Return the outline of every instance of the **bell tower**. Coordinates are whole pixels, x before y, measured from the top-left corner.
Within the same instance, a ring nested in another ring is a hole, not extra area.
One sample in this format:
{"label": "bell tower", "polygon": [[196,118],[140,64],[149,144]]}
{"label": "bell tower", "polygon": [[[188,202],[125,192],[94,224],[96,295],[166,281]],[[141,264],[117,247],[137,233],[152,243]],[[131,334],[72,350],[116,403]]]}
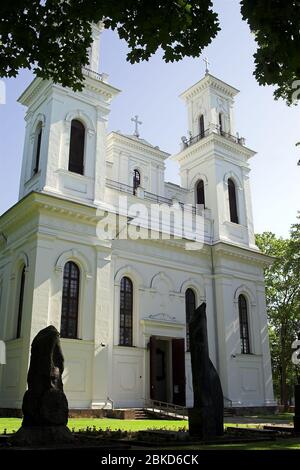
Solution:
{"label": "bell tower", "polygon": [[25,119],[26,123],[26,131],[20,185],[19,200],[32,191],[46,192],[81,202],[90,203],[97,203],[103,199],[105,181],[107,120],[110,110],[110,103],[113,97],[117,95],[120,91],[107,83],[107,75],[99,72],[100,51],[99,53],[100,36],[103,25],[99,23],[92,26],[93,41],[89,54],[89,65],[83,69],[84,79],[84,87],[82,91],[77,92],[48,80],[44,80],[39,77],[35,78],[19,99],[20,103],[27,107]]}
{"label": "bell tower", "polygon": [[238,94],[238,90],[212,75],[207,71],[203,78],[180,95],[185,102],[188,116],[188,127],[189,137],[182,137],[182,147],[180,153],[172,158],[179,163],[180,169],[181,185],[189,191],[189,202],[194,205],[201,204],[206,208],[205,214],[211,218],[212,224],[211,235],[212,241],[225,241],[255,248],[249,179],[249,159],[256,153],[245,146],[245,140],[235,133],[234,108],[234,98]]}

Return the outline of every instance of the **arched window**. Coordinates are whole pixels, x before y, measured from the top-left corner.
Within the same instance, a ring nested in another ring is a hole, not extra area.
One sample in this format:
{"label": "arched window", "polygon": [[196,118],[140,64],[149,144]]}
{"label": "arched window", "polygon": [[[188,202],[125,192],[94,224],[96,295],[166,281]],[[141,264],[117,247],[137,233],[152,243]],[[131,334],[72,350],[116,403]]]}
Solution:
{"label": "arched window", "polygon": [[84,173],[84,158],[85,136],[85,126],[78,120],[74,119],[71,123],[70,143],[69,154],[69,171],[83,175]]}
{"label": "arched window", "polygon": [[241,353],[244,354],[250,354],[250,342],[249,333],[248,316],[248,312],[247,301],[244,295],[240,294],[238,300],[239,317],[240,327],[241,349]]}
{"label": "arched window", "polygon": [[133,193],[135,196],[138,187],[140,186],[141,182],[141,178],[139,170],[135,169],[134,171],[133,180]]}
{"label": "arched window", "polygon": [[189,323],[194,312],[196,307],[196,299],[194,291],[190,288],[186,290],[185,297],[186,320],[186,350],[188,351],[190,350],[189,333]]}
{"label": "arched window", "polygon": [[133,346],[133,285],[131,280],[127,277],[123,277],[121,280],[120,289],[120,337],[119,344],[123,346]]}
{"label": "arched window", "polygon": [[26,269],[24,265],[21,271],[19,285],[18,306],[17,326],[16,333],[16,338],[20,338],[21,334],[22,320],[24,303],[24,299],[25,281],[25,275]]}
{"label": "arched window", "polygon": [[238,224],[238,213],[237,208],[236,191],[236,187],[234,182],[230,177],[228,180],[228,191],[229,201],[230,217],[230,221]]}
{"label": "arched window", "polygon": [[204,186],[204,182],[202,179],[198,181],[196,187],[196,204],[200,204],[204,206],[205,208],[205,193]]}
{"label": "arched window", "polygon": [[40,155],[41,148],[42,130],[42,123],[40,122],[37,126],[35,136],[34,151],[33,170],[33,174],[35,174],[39,171]]}
{"label": "arched window", "polygon": [[65,264],[63,276],[62,308],[61,313],[61,329],[60,333],[62,338],[77,338],[78,322],[79,299],[80,277],[80,271],[78,266],[74,262],[70,261]]}
{"label": "arched window", "polygon": [[223,120],[223,114],[221,113],[219,113],[219,126],[220,134],[223,134],[224,133]]}
{"label": "arched window", "polygon": [[199,118],[199,133],[201,137],[204,137],[205,133],[204,116],[202,113]]}

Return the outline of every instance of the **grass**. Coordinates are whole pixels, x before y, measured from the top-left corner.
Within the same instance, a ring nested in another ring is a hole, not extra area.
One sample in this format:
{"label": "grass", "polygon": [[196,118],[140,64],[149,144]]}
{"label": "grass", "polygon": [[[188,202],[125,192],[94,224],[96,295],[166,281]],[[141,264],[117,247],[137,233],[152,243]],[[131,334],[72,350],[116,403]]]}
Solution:
{"label": "grass", "polygon": [[[113,419],[77,418],[75,419],[69,419],[68,427],[76,431],[90,427],[95,427],[104,430],[108,428],[112,430],[136,431],[150,429],[166,429],[171,430],[188,429],[188,421],[154,420],[127,420]],[[257,442],[242,444],[205,445],[191,446],[177,445],[173,449],[196,450],[300,450],[300,438],[292,438],[288,439],[278,439],[274,441]],[[3,434],[4,428],[8,434],[18,430],[21,425],[21,419],[15,418],[0,418],[0,434]],[[260,418],[265,418],[265,422],[271,422],[274,420],[291,420],[292,414],[285,413],[280,415],[260,416]],[[262,427],[262,423],[226,423],[225,427],[254,428]]]}
{"label": "grass", "polygon": [[[77,418],[69,419],[68,426],[72,431],[73,427],[76,431],[94,426],[98,429],[100,428],[104,430],[108,428],[112,430],[136,431],[148,429],[161,429],[176,430],[188,427],[187,421],[156,420],[127,420],[113,419]],[[21,425],[21,419],[15,418],[0,418],[0,435],[6,430],[7,434],[18,430]]]}
{"label": "grass", "polygon": [[[188,422],[184,420],[180,421],[164,420],[131,420],[109,419],[83,418],[74,418],[68,420],[68,426],[71,430],[74,428],[76,432],[77,430],[95,426],[98,430],[100,428],[104,430],[108,428],[112,430],[136,431],[148,429],[161,429],[176,430],[184,428],[188,429]],[[22,420],[17,418],[0,418],[0,434],[4,433],[4,428],[8,434],[19,429]],[[285,413],[280,415],[261,416],[253,417],[253,419],[258,418],[264,418],[264,422],[271,422],[274,420],[287,420],[292,421],[292,413]],[[225,423],[225,427],[256,428],[262,427],[262,424],[256,423]],[[251,418],[250,416],[246,418]]]}
{"label": "grass", "polygon": [[248,419],[254,418],[252,419],[258,419],[263,420],[266,422],[270,421],[270,422],[278,420],[288,421],[292,422],[294,414],[292,413],[278,413],[280,414],[267,415],[261,414],[253,416],[243,416]]}

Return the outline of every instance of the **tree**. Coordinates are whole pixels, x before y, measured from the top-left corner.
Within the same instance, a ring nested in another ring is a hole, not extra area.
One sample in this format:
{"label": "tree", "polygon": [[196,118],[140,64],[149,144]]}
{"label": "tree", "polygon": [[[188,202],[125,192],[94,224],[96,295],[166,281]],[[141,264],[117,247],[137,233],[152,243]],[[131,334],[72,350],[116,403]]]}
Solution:
{"label": "tree", "polygon": [[193,1],[177,0],[131,0],[13,0],[0,3],[0,39],[1,43],[0,56],[0,76],[8,77],[16,76],[20,68],[32,68],[38,76],[52,79],[76,90],[81,89],[83,80],[82,67],[88,63],[87,50],[91,43],[91,22],[98,22],[104,19],[104,27],[116,30],[121,38],[126,40],[130,49],[127,58],[131,63],[147,60],[160,46],[164,52],[164,60],[169,61],[179,60],[185,56],[197,57],[217,34],[219,28],[217,16],[212,10],[212,0],[199,0]]}
{"label": "tree", "polygon": [[[127,58],[132,63],[147,60],[160,47],[163,51],[165,61],[178,61],[185,56],[198,57],[220,30],[218,17],[210,0],[132,0],[13,0],[0,3],[0,76],[5,77],[16,76],[20,68],[33,68],[36,74],[44,78],[50,78],[76,90],[82,88],[82,66],[87,64],[87,50],[91,42],[91,22],[97,22],[104,19],[105,27],[115,29],[121,38],[126,40],[130,49]],[[276,85],[275,98],[283,97],[289,105],[300,96],[300,0],[240,0],[242,17],[248,24],[255,36],[258,48],[255,57],[255,77],[260,85]]]}
{"label": "tree", "polygon": [[280,397],[281,404],[287,406],[293,394],[293,386],[296,381],[296,377],[299,372],[293,363],[291,358],[293,353],[292,344],[300,332],[300,298],[299,269],[300,259],[299,255],[300,241],[300,223],[293,225],[291,231],[291,237],[288,239],[277,238],[273,233],[267,232],[256,236],[256,242],[259,248],[266,254],[275,257],[273,265],[265,270],[265,275],[267,308],[274,384],[275,394]]}
{"label": "tree", "polygon": [[276,99],[281,98],[285,99],[289,105],[299,99],[300,77],[300,4],[299,0],[243,0],[241,3],[241,11],[244,20],[248,22],[250,29],[254,32],[258,48],[254,56],[256,68],[254,74],[257,80],[260,85],[271,85],[278,86],[273,95]]}

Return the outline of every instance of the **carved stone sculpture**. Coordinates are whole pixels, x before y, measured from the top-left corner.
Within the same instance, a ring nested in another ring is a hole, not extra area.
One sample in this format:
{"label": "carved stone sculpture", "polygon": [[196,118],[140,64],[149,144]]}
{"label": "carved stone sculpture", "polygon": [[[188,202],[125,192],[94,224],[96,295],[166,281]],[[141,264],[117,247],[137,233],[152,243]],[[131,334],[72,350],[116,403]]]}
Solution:
{"label": "carved stone sculpture", "polygon": [[190,349],[192,370],[194,401],[194,407],[189,410],[189,431],[190,435],[197,435],[200,439],[210,438],[223,435],[224,429],[224,411],[223,392],[218,374],[214,366],[209,357],[206,311],[206,304],[202,303],[195,311],[189,323]]}
{"label": "carved stone sculpture", "polygon": [[23,415],[23,419],[22,426],[15,436],[13,440],[20,444],[39,444],[55,442],[64,442],[72,440],[72,435],[66,426],[68,419],[68,403],[63,390],[62,376],[64,368],[64,360],[60,344],[59,333],[54,326],[48,326],[37,334],[32,343],[31,352],[30,365],[27,378],[28,388],[24,395],[22,407]]}

